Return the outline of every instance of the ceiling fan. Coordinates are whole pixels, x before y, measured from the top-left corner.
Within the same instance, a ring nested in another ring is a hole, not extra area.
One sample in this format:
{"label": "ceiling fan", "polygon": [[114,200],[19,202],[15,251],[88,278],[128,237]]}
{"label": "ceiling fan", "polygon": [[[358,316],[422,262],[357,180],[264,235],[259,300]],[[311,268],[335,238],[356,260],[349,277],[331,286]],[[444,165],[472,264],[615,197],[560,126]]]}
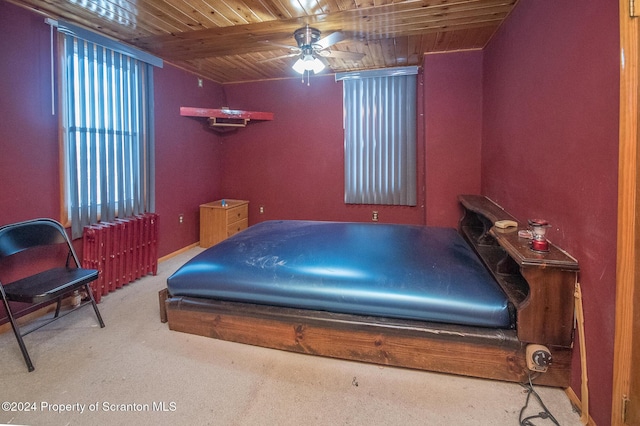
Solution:
{"label": "ceiling fan", "polygon": [[298,46],[292,46],[265,41],[271,44],[289,49],[292,52],[289,54],[263,60],[259,62],[267,62],[297,56],[298,60],[293,64],[292,68],[300,74],[308,72],[320,73],[328,64],[327,57],[334,58],[356,60],[360,60],[366,54],[355,52],[348,52],[328,49],[333,45],[348,38],[346,34],[342,32],[334,32],[325,37],[321,38],[321,31],[308,25],[296,30],[293,34]]}

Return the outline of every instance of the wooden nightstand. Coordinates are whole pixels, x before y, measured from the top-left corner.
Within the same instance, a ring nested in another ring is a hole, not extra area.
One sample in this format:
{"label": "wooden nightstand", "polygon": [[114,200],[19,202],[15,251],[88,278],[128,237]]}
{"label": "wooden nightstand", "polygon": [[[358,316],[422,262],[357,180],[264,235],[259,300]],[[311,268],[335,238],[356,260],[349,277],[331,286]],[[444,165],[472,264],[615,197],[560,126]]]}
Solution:
{"label": "wooden nightstand", "polygon": [[242,200],[225,199],[226,206],[222,206],[222,200],[212,202],[200,205],[200,246],[204,248],[208,248],[248,227],[248,201]]}

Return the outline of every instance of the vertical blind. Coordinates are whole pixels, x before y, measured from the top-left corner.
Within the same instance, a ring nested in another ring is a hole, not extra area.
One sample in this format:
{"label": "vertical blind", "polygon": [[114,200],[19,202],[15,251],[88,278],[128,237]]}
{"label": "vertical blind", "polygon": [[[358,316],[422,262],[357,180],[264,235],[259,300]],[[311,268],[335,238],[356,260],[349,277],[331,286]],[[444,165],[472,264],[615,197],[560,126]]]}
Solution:
{"label": "vertical blind", "polygon": [[66,34],[61,34],[63,47],[63,89],[61,93],[63,104],[63,133],[65,157],[66,196],[74,239],[81,236],[83,227],[99,220],[110,221],[117,217],[125,217],[154,210],[153,129],[153,74],[151,65],[97,44]]}
{"label": "vertical blind", "polygon": [[407,68],[345,74],[338,74],[335,80],[343,80],[345,173],[345,204],[359,204],[416,205],[416,80],[417,67]]}

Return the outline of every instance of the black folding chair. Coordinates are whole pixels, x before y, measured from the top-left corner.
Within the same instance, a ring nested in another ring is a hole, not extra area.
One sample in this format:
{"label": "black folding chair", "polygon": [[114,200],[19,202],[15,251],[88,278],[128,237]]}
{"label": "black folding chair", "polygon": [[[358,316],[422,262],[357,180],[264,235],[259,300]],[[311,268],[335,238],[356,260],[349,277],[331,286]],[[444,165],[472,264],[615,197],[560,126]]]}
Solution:
{"label": "black folding chair", "polygon": [[[88,304],[92,304],[101,328],[105,326],[90,288],[90,283],[98,278],[98,270],[81,268],[78,258],[68,237],[63,226],[59,223],[50,219],[36,219],[28,221],[7,225],[0,227],[0,262],[4,262],[9,257],[21,252],[38,247],[46,246],[51,247],[66,244],[66,261],[64,266],[58,266],[17,280],[10,283],[0,283],[0,291],[6,311],[29,371],[33,371],[34,367],[23,340],[24,336]],[[55,315],[25,332],[21,331],[16,321],[19,316],[35,304],[43,304],[57,301]],[[82,288],[86,291],[87,298],[74,308],[67,311],[61,315],[61,309],[63,298]],[[32,305],[13,313],[9,301],[16,302],[25,302]],[[45,253],[34,249],[37,256]]]}

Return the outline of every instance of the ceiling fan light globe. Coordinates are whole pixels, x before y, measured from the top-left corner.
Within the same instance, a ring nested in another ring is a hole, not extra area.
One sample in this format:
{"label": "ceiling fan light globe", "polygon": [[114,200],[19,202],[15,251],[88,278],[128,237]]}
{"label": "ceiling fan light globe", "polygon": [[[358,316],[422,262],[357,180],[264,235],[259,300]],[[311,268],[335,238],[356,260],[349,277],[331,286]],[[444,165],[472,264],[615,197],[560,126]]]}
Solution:
{"label": "ceiling fan light globe", "polygon": [[303,74],[306,70],[305,65],[305,61],[301,58],[300,58],[292,65],[293,70],[300,74]]}
{"label": "ceiling fan light globe", "polygon": [[292,67],[297,73],[302,74],[307,71],[313,71],[315,74],[320,72],[325,69],[325,64],[321,60],[317,58],[312,55],[304,55],[295,62]]}
{"label": "ceiling fan light globe", "polygon": [[320,72],[325,69],[325,64],[319,59],[314,57],[312,61],[310,62],[311,70],[316,74]]}

